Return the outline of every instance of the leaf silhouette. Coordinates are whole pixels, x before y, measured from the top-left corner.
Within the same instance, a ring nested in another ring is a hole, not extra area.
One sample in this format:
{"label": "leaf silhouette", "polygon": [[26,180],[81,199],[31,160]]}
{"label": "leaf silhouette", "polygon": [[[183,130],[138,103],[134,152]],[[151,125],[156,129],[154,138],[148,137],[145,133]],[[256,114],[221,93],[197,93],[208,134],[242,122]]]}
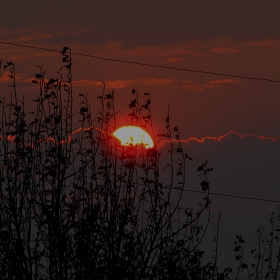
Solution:
{"label": "leaf silhouette", "polygon": [[66,55],[65,54],[69,48],[67,47],[63,47],[62,51],[61,52],[62,55]]}

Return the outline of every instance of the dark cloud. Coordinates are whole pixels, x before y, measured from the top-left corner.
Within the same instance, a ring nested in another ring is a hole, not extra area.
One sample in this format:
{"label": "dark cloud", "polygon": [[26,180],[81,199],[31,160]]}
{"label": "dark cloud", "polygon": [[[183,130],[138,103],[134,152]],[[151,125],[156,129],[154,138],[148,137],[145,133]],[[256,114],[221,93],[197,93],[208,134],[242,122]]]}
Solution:
{"label": "dark cloud", "polygon": [[75,30],[91,30],[92,34],[85,34],[76,40],[87,41],[94,43],[117,41],[129,46],[140,46],[164,44],[176,41],[185,41],[212,38],[233,37],[242,39],[271,38],[276,37],[280,34],[279,1],[230,1],[217,0],[209,1],[158,1],[131,1],[127,0],[113,1],[57,1],[37,2],[29,0],[25,1],[12,0],[1,4],[1,16],[0,23],[6,29],[15,30],[19,28],[53,32],[67,32]]}

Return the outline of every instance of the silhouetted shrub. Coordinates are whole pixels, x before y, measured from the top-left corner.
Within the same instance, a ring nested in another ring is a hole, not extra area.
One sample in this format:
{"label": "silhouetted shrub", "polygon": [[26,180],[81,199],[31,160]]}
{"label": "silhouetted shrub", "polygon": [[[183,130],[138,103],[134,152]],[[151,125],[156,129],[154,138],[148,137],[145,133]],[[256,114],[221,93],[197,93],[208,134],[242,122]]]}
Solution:
{"label": "silhouetted shrub", "polygon": [[[100,111],[93,114],[87,96],[80,94],[75,100],[79,97],[80,107],[78,116],[73,113],[72,64],[71,52],[67,47],[62,50],[63,64],[56,78],[46,79],[44,71],[41,67],[32,82],[38,86],[38,98],[32,101],[32,111],[27,111],[24,96],[19,97],[16,86],[14,63],[10,62],[5,65],[11,79],[11,98],[1,98],[1,120],[0,191],[0,279],[7,279],[140,279],[226,279],[231,270],[228,268],[219,273],[215,261],[202,264],[203,252],[199,248],[210,220],[210,208],[208,173],[213,170],[205,162],[197,169],[203,177],[201,186],[206,195],[195,210],[182,204],[182,197],[185,187],[185,162],[191,159],[181,146],[178,126],[171,127],[169,109],[166,119],[166,132],[159,135],[167,139],[169,144],[169,160],[164,169],[160,165],[160,154],[156,146],[147,150],[142,146],[120,146],[118,142],[112,135],[117,123],[114,102],[114,92],[105,95],[105,85],[102,93],[96,100],[100,101]],[[144,94],[145,100],[140,105],[139,96],[136,90],[132,90],[133,98],[128,105],[127,124],[135,125],[153,130],[151,115],[151,102],[149,93]],[[73,118],[79,118],[80,128],[74,132],[73,125]],[[200,221],[204,215],[204,222]]]}

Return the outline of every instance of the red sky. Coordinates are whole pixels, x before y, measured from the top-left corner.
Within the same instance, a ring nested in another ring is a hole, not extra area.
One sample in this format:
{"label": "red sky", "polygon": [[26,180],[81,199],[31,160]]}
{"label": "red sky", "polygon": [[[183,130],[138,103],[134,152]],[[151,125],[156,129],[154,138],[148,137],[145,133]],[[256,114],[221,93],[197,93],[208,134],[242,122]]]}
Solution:
{"label": "red sky", "polygon": [[[0,41],[60,50],[65,46],[70,47],[73,52],[144,63],[237,75],[280,80],[280,2],[252,0],[242,1],[149,1],[71,1],[20,1],[12,0],[1,4],[0,19]],[[118,109],[125,115],[131,95],[131,89],[136,88],[140,95],[145,92],[151,93],[153,116],[153,121],[158,132],[164,132],[164,121],[169,101],[173,125],[178,125],[188,153],[196,160],[190,164],[190,189],[199,189],[199,182],[196,186],[196,167],[207,158],[214,171],[209,178],[213,192],[280,200],[279,182],[280,178],[280,118],[280,83],[269,82],[147,67],[101,60],[73,55],[73,76],[74,94],[84,93],[88,95],[94,108],[95,97],[101,94],[102,86],[100,80],[105,81],[108,92],[115,88]],[[225,240],[220,242],[230,250],[235,234],[242,234],[245,239],[255,233],[255,229],[260,222],[266,222],[269,213],[275,209],[276,204],[221,197],[212,197],[214,212],[222,208],[221,230]],[[30,82],[37,70],[36,65],[42,65],[46,70],[46,77],[54,77],[60,65],[61,57],[56,53],[0,44],[0,57],[4,63],[11,60],[16,64],[19,90],[30,98],[38,94]],[[2,66],[0,84],[0,97],[8,96],[7,78]]]}

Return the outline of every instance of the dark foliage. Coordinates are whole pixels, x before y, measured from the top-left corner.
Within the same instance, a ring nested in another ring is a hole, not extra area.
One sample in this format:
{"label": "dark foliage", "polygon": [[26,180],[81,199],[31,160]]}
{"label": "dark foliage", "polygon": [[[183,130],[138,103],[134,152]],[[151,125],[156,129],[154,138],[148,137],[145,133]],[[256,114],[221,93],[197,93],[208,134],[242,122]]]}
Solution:
{"label": "dark foliage", "polygon": [[[202,262],[203,252],[199,247],[210,220],[210,207],[208,173],[213,170],[207,167],[207,162],[198,167],[199,174],[203,177],[201,185],[205,195],[202,201],[198,202],[196,210],[187,207],[181,202],[185,186],[185,168],[186,160],[192,160],[181,146],[178,126],[171,127],[169,110],[166,119],[166,132],[159,135],[169,141],[169,163],[162,169],[159,152],[156,147],[146,150],[142,145],[121,147],[116,139],[111,136],[116,127],[116,115],[114,105],[114,92],[105,95],[105,83],[103,93],[96,99],[100,104],[100,112],[93,116],[87,96],[79,94],[80,106],[79,112],[80,128],[78,133],[73,133],[73,120],[72,59],[70,50],[65,46],[62,51],[63,65],[58,73],[58,78],[45,79],[45,73],[41,67],[32,82],[39,88],[38,98],[32,101],[34,111],[26,112],[24,96],[19,99],[16,88],[15,67],[11,61],[3,67],[10,72],[12,94],[10,100],[4,97],[1,101],[0,208],[0,279],[56,279],[215,279],[227,279],[231,269],[218,272],[216,258],[209,263]],[[149,93],[144,94],[145,101],[140,105],[138,91],[132,90],[133,97],[128,106],[131,111],[127,116],[127,124],[136,125],[153,130],[151,114],[151,102]],[[242,238],[238,236],[235,251],[240,252]],[[245,264],[241,263],[240,269],[246,269]],[[161,177],[163,172],[169,176]]]}

